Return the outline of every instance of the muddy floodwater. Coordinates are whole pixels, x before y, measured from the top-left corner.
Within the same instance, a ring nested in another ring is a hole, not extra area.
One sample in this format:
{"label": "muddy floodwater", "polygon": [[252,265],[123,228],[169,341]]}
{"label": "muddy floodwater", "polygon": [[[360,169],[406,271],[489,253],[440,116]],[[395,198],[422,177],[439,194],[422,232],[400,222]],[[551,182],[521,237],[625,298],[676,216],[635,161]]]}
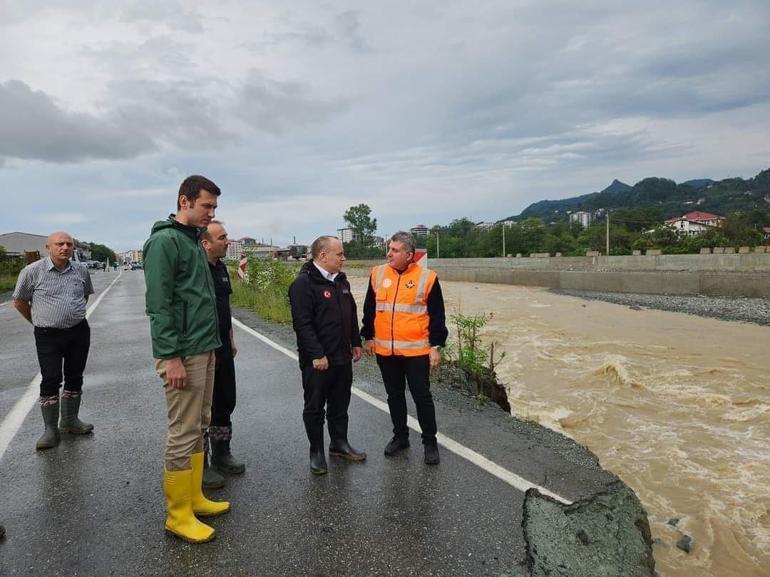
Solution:
{"label": "muddy floodwater", "polygon": [[[513,414],[557,430],[590,448],[599,458],[603,467],[615,473],[637,493],[648,513],[653,534],[656,569],[661,577],[770,577],[770,327],[636,308],[554,294],[542,289],[502,285],[442,282],[448,314],[493,314],[483,331],[483,339],[505,353],[496,370],[500,381],[507,385]],[[352,279],[358,302],[362,303],[366,279]],[[689,555],[675,546],[685,534],[693,538]]]}

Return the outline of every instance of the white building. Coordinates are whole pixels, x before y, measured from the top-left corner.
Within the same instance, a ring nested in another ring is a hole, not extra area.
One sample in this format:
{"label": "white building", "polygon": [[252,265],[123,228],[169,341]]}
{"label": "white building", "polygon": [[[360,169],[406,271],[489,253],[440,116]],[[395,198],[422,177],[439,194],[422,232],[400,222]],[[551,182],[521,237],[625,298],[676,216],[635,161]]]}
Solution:
{"label": "white building", "polygon": [[359,240],[359,236],[354,229],[350,228],[340,228],[342,229],[337,229],[338,237],[343,243],[347,243],[352,241]]}
{"label": "white building", "polygon": [[585,211],[577,211],[569,214],[569,223],[577,223],[581,224],[584,228],[588,228],[592,221],[592,213]]}
{"label": "white building", "polygon": [[428,227],[423,224],[419,224],[414,227],[410,229],[410,233],[416,236],[427,236],[429,231]]}

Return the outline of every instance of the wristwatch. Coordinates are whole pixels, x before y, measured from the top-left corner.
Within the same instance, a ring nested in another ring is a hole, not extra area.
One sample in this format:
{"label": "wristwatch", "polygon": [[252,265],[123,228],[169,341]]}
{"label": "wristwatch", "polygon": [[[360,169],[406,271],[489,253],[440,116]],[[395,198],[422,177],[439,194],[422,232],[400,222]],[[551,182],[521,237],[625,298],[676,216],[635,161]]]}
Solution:
{"label": "wristwatch", "polygon": [[432,345],[431,348],[440,352],[441,351],[443,347],[440,345]]}

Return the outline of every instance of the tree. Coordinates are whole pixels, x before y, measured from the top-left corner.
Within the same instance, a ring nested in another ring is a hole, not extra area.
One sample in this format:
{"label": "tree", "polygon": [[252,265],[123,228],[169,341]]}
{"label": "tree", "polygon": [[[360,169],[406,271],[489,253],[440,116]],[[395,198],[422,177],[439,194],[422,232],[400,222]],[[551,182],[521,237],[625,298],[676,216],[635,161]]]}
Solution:
{"label": "tree", "polygon": [[365,204],[360,204],[351,207],[345,212],[343,218],[353,230],[354,234],[354,239],[362,242],[364,246],[369,246],[373,235],[377,227],[377,220],[371,218],[371,208]]}
{"label": "tree", "polygon": [[91,259],[94,260],[103,262],[108,260],[113,263],[117,261],[117,257],[114,251],[108,247],[104,245],[96,243],[87,243],[88,247],[91,252]]}

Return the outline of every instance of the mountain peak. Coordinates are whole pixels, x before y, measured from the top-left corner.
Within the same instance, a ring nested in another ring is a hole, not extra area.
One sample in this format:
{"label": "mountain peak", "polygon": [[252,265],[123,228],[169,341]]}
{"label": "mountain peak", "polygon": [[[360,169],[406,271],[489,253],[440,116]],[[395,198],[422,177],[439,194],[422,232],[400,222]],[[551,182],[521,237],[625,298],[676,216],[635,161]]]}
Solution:
{"label": "mountain peak", "polygon": [[612,193],[623,192],[631,189],[632,187],[622,182],[615,178],[610,185],[601,191],[603,193],[607,192]]}

